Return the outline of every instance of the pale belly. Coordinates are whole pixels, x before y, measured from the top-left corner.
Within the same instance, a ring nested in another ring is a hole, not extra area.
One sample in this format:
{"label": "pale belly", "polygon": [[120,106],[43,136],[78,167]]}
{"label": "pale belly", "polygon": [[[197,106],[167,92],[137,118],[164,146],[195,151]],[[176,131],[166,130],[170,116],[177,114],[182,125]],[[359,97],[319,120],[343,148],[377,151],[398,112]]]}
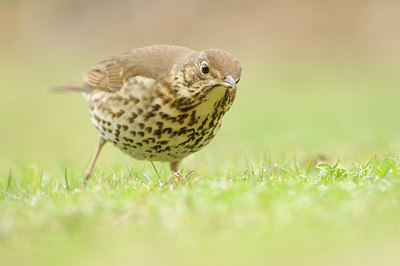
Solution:
{"label": "pale belly", "polygon": [[158,99],[154,99],[150,102],[136,99],[122,94],[112,94],[101,91],[95,91],[89,96],[90,112],[92,121],[98,130],[102,138],[113,144],[125,153],[136,159],[142,159],[157,161],[167,161],[171,162],[178,161],[207,145],[215,135],[220,127],[223,115],[227,109],[226,106],[215,108],[217,100],[222,98],[223,95],[212,95],[211,101],[205,102],[193,109],[186,112],[182,112],[164,105]]}

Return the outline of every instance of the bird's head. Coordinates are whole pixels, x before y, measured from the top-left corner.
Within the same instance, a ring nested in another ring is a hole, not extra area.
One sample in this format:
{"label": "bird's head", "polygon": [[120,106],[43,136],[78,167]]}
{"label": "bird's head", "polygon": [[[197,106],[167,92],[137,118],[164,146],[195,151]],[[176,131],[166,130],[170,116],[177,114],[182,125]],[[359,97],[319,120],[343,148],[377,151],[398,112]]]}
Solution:
{"label": "bird's head", "polygon": [[180,65],[180,67],[175,73],[175,80],[178,86],[182,89],[180,93],[186,96],[195,95],[203,95],[215,89],[225,88],[233,92],[235,92],[237,88],[237,84],[240,79],[242,70],[239,61],[233,56],[227,52],[219,49],[208,49],[200,52],[193,53],[185,57]]}

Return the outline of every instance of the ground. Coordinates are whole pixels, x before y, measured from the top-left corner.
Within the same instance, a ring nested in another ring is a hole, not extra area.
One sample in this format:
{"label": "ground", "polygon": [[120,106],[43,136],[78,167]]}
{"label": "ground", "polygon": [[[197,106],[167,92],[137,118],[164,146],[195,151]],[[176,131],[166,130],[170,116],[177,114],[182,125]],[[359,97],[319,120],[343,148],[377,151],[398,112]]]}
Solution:
{"label": "ground", "polygon": [[[56,58],[14,57],[1,70],[5,77],[0,102],[1,141],[0,160],[0,265],[108,265],[112,264],[159,265],[255,265],[395,265],[398,260],[400,209],[400,125],[399,106],[400,98],[398,66],[389,60],[350,56],[341,57],[327,56],[272,58],[264,61],[238,54],[244,69],[238,88],[238,96],[232,108],[226,115],[221,131],[208,147],[184,160],[182,176],[171,176],[167,164],[132,160],[110,145],[105,146],[88,186],[83,186],[83,177],[97,143],[97,134],[90,121],[85,100],[80,95],[52,93],[45,88],[72,80],[79,80],[81,73],[94,62],[92,58]],[[60,60],[66,64],[54,67]]]}

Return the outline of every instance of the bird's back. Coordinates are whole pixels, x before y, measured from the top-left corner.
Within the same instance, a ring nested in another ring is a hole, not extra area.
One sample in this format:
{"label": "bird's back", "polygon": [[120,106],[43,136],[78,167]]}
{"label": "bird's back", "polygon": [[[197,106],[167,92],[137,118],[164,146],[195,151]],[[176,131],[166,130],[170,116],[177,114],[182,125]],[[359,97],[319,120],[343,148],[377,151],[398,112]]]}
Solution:
{"label": "bird's back", "polygon": [[94,66],[84,74],[84,78],[89,85],[105,90],[110,90],[114,91],[120,89],[128,79],[137,76],[159,80],[164,73],[168,73],[173,63],[179,61],[181,58],[193,53],[197,53],[196,51],[186,47],[171,45],[154,45],[141,48],[133,49],[107,59]]}

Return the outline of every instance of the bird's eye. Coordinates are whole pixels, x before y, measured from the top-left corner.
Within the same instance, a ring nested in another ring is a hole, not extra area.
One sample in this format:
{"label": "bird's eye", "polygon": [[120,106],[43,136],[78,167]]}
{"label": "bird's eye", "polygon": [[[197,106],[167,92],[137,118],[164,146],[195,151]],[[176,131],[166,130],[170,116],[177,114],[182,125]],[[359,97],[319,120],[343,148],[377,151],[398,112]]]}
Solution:
{"label": "bird's eye", "polygon": [[208,64],[204,62],[203,62],[201,66],[201,72],[204,74],[208,74],[210,70]]}

